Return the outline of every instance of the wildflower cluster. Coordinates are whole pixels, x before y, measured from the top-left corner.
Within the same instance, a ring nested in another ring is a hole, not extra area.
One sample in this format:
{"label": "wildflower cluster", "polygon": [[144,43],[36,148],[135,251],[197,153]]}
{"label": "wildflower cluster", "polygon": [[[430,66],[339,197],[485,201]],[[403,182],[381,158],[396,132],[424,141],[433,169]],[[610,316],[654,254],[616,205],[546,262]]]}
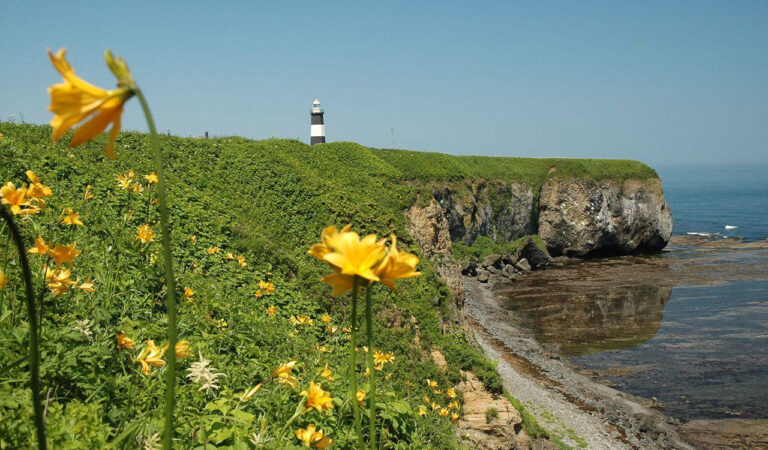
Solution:
{"label": "wildflower cluster", "polygon": [[437,388],[439,385],[437,381],[427,379],[426,382],[427,386],[432,390],[434,394],[439,395],[443,394],[447,398],[449,402],[446,406],[442,406],[438,403],[427,396],[424,396],[423,401],[425,405],[419,406],[418,415],[423,416],[428,415],[428,410],[430,409],[441,417],[450,417],[450,420],[455,423],[460,419],[460,406],[457,399],[458,395],[453,387],[446,389],[445,392]]}
{"label": "wildflower cluster", "polygon": [[0,204],[8,206],[14,215],[28,215],[40,213],[46,204],[44,199],[51,196],[52,192],[51,188],[43,184],[38,176],[30,170],[26,170],[26,175],[29,180],[29,185],[22,184],[18,189],[12,181],[7,181],[0,189]]}

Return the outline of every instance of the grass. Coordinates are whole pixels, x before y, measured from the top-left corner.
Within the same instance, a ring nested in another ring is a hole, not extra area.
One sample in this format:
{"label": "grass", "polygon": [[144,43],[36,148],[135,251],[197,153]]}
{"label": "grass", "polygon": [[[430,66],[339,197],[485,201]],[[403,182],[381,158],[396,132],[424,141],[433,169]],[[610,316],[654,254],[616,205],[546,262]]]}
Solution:
{"label": "grass", "polygon": [[[237,448],[295,445],[294,430],[314,424],[332,437],[341,448],[355,444],[345,392],[346,334],[329,334],[318,318],[330,314],[333,326],[346,327],[348,297],[331,298],[329,287],[317,281],[329,268],[306,254],[324,226],[351,223],[360,233],[397,234],[404,249],[418,253],[418,247],[406,232],[403,211],[425,192],[419,182],[481,178],[539,183],[554,173],[616,179],[652,177],[656,173],[640,163],[592,160],[550,160],[471,157],[372,149],[352,143],[331,143],[311,147],[295,140],[251,140],[234,137],[207,140],[160,136],[160,142],[167,164],[173,254],[180,297],[187,287],[194,291],[193,301],[179,297],[179,338],[189,341],[193,356],[179,361],[176,440],[181,447],[218,446]],[[55,449],[76,443],[95,448],[119,440],[122,446],[151,444],[162,427],[163,367],[153,367],[147,377],[134,360],[148,338],[162,346],[167,327],[159,243],[140,244],[136,239],[136,228],[148,222],[159,234],[159,215],[150,190],[137,195],[116,187],[115,176],[133,170],[141,176],[152,171],[148,135],[125,131],[117,139],[118,161],[108,160],[103,153],[106,135],[75,149],[50,143],[50,127],[0,123],[0,178],[19,184],[26,182],[25,170],[32,169],[54,192],[43,213],[19,220],[29,248],[38,235],[53,243],[75,243],[83,252],[75,261],[72,278],[93,279],[96,293],[73,290],[59,297],[44,292],[41,370],[49,445]],[[375,292],[376,348],[394,354],[396,359],[377,380],[381,399],[378,419],[383,447],[456,448],[451,421],[432,413],[423,418],[415,414],[425,394],[434,397],[423,381],[429,378],[447,387],[460,381],[459,370],[472,370],[492,392],[502,392],[496,368],[459,334],[443,334],[438,311],[446,312],[453,300],[429,260],[421,260],[422,277],[400,283],[397,295],[378,287]],[[12,280],[0,296],[0,447],[21,447],[35,441],[25,356],[29,345],[17,257],[0,247],[0,267]],[[302,415],[279,443],[276,438],[311,380],[320,381],[338,402],[330,414]],[[206,391],[185,376],[201,354],[221,374],[218,389]],[[277,366],[295,359],[299,386],[294,390],[271,380]],[[81,214],[84,227],[67,227],[57,223],[62,209],[71,208]],[[428,357],[433,347],[442,350],[450,370],[440,371]],[[134,350],[117,350],[115,335],[123,332],[137,343]],[[302,314],[314,319],[314,326],[293,326],[290,317]],[[274,284],[275,291],[256,296],[259,280]],[[32,261],[39,286],[44,260],[35,256]],[[317,378],[326,363],[336,376],[333,381]],[[264,386],[248,401],[240,396],[261,382]],[[228,253],[245,256],[244,268],[224,256]],[[90,184],[95,198],[85,201],[82,194]],[[274,318],[264,313],[270,305],[278,308]],[[221,247],[221,253],[209,254],[210,247]],[[446,406],[448,399],[432,398]],[[89,333],[81,331],[85,319]]]}
{"label": "grass", "polygon": [[657,173],[650,167],[640,162],[628,160],[544,158],[457,156],[440,153],[417,152],[404,150],[385,150],[377,149],[372,152],[394,167],[400,170],[404,179],[420,181],[456,181],[468,179],[479,179],[513,181],[538,186],[551,176],[589,178],[600,180],[611,180],[620,182],[631,179],[643,180],[658,177]]}

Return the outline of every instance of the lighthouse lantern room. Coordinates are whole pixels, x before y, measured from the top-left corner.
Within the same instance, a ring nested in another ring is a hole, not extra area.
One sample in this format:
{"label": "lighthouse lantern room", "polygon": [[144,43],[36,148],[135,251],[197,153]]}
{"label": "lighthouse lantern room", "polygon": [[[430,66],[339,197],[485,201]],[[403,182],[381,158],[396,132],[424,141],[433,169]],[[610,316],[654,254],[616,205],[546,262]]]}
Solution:
{"label": "lighthouse lantern room", "polygon": [[311,109],[311,129],[310,144],[312,145],[326,142],[325,137],[325,131],[323,118],[324,112],[318,99],[315,99]]}

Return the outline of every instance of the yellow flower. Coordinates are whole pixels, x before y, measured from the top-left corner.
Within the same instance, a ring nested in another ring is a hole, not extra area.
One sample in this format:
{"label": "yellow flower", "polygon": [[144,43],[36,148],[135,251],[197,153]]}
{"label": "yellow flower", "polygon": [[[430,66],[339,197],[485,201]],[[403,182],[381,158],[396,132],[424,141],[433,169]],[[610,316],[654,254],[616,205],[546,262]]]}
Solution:
{"label": "yellow flower", "polygon": [[118,174],[116,177],[118,187],[121,187],[123,189],[130,189],[131,185],[132,185],[132,181],[124,175]]}
{"label": "yellow flower", "polygon": [[9,281],[9,279],[0,268],[0,290],[2,290],[5,288]]}
{"label": "yellow flower", "polygon": [[323,261],[325,254],[333,252],[338,248],[338,240],[341,234],[347,232],[352,228],[350,223],[339,232],[335,226],[329,226],[322,230],[321,235],[321,244],[314,245],[307,253]]}
{"label": "yellow flower", "polygon": [[219,247],[211,247],[206,251],[210,254],[213,254],[221,252]]}
{"label": "yellow flower", "polygon": [[424,403],[429,404],[430,404],[431,401],[428,396],[425,395],[423,398]]}
{"label": "yellow flower", "polygon": [[227,252],[225,256],[225,259],[228,260],[233,260],[235,259],[234,255],[230,252]]}
{"label": "yellow flower", "polygon": [[184,297],[190,302],[194,302],[194,297],[193,299],[194,293],[194,292],[191,288],[187,287],[185,287],[184,293]]}
{"label": "yellow flower", "polygon": [[184,340],[181,340],[176,343],[175,347],[175,351],[176,357],[182,359],[191,356],[191,351],[188,342]]}
{"label": "yellow flower", "polygon": [[245,258],[243,255],[239,255],[237,258],[238,263],[240,267],[245,267],[246,265]]}
{"label": "yellow flower", "polygon": [[257,290],[254,295],[256,296],[254,297],[260,298],[264,295],[263,294],[261,290]]}
{"label": "yellow flower", "polygon": [[59,267],[63,264],[68,264],[71,268],[73,265],[73,259],[82,253],[81,251],[75,249],[76,243],[73,243],[67,246],[62,246],[61,244],[57,244],[54,248],[48,250],[48,254],[53,258],[57,267]]}
{"label": "yellow flower", "polygon": [[431,406],[433,410],[433,411],[438,409],[439,407],[440,409],[440,405],[436,404],[438,403],[433,402],[432,401]]}
{"label": "yellow flower", "polygon": [[451,419],[454,423],[458,421],[460,417],[458,413],[452,413],[451,418]]}
{"label": "yellow flower", "polygon": [[14,215],[24,215],[40,213],[41,209],[33,204],[35,199],[27,197],[27,188],[21,188],[17,189],[13,183],[9,181],[0,189],[0,204],[8,205]]}
{"label": "yellow flower", "polygon": [[309,391],[301,391],[300,395],[307,397],[305,404],[306,409],[314,409],[318,412],[329,409],[333,409],[333,402],[329,393],[323,390],[321,385],[310,381]]}
{"label": "yellow flower", "polygon": [[137,230],[136,239],[140,241],[145,244],[154,241],[154,235],[149,224],[145,224],[138,227],[137,226]]}
{"label": "yellow flower", "polygon": [[79,284],[76,288],[83,291],[90,293],[94,293],[95,291],[95,287],[90,278],[87,278],[85,282]]}
{"label": "yellow flower", "polygon": [[429,379],[426,379],[428,387],[434,390],[437,386],[438,388],[438,383],[437,381],[433,381]]}
{"label": "yellow flower", "polygon": [[453,399],[457,397],[457,395],[454,388],[449,388],[446,390],[446,394],[449,398]]}
{"label": "yellow flower", "polygon": [[162,359],[165,353],[165,348],[161,349],[157,347],[152,340],[147,340],[144,348],[135,361],[142,365],[142,373],[148,376],[150,373],[150,366],[157,367],[165,366],[165,361]]}
{"label": "yellow flower", "polygon": [[252,388],[244,392],[240,397],[240,401],[244,403],[248,401],[261,389],[262,385],[262,383],[258,384]]}
{"label": "yellow flower", "polygon": [[127,178],[130,180],[135,180],[137,176],[137,175],[133,170],[129,170],[126,175],[126,179]]}
{"label": "yellow flower", "polygon": [[62,268],[57,270],[53,270],[46,267],[45,279],[49,288],[54,295],[59,296],[68,292],[71,287],[77,284],[77,282],[70,279],[71,273],[69,270]]}
{"label": "yellow flower", "polygon": [[[266,313],[268,316],[273,317],[276,313],[278,309],[278,308],[274,306],[271,306],[267,308]],[[260,292],[259,290],[258,292]]]}
{"label": "yellow flower", "polygon": [[80,218],[80,214],[74,212],[72,208],[65,208],[62,212],[60,219],[60,223],[67,225],[75,225],[82,226],[84,225]]}
{"label": "yellow flower", "polygon": [[154,171],[149,174],[143,177],[147,180],[148,184],[158,184],[159,180],[157,175]]}
{"label": "yellow flower", "polygon": [[275,286],[271,283],[267,283],[266,289],[267,293],[271,294],[274,292],[275,288]]}
{"label": "yellow flower", "polygon": [[395,279],[401,279],[415,277],[422,274],[414,269],[420,260],[416,255],[397,250],[397,238],[393,233],[390,237],[392,241],[388,252],[385,258],[376,268],[374,272],[379,279],[379,282],[390,288],[392,291],[396,291],[394,283]]}
{"label": "yellow flower", "polygon": [[41,182],[39,177],[31,170],[27,170],[25,173],[30,181],[30,185],[27,192],[27,196],[31,198],[35,198],[41,201],[40,199],[44,197],[52,197],[52,192],[51,188],[45,185]]}
{"label": "yellow flower", "polygon": [[325,323],[328,323],[332,320],[330,316],[326,314],[323,314],[321,317],[321,321]]}
{"label": "yellow flower", "polygon": [[293,375],[292,370],[296,363],[296,361],[290,361],[290,362],[280,365],[277,370],[273,374],[273,376],[277,377],[277,381],[288,385],[292,388],[295,388],[298,380]]}
{"label": "yellow flower", "polygon": [[48,55],[54,67],[63,76],[63,83],[50,86],[48,90],[51,97],[51,103],[48,109],[55,114],[49,125],[54,128],[52,138],[54,143],[75,125],[89,119],[76,130],[68,146],[73,147],[86,142],[103,133],[107,126],[112,124],[108,142],[105,152],[109,158],[115,159],[114,145],[116,137],[119,132],[124,103],[135,94],[133,80],[124,61],[119,57],[116,61],[108,50],[104,56],[109,68],[118,79],[118,89],[109,91],[96,87],[78,77],[66,59],[66,51],[63,47],[55,55],[48,51]]}
{"label": "yellow flower", "polygon": [[332,285],[333,289],[332,294],[334,297],[342,294],[353,289],[353,276],[345,275],[341,274],[339,268],[334,268],[334,273],[327,275],[320,280]]}
{"label": "yellow flower", "polygon": [[338,329],[338,327],[336,326],[330,326],[330,324],[327,328],[327,333],[333,335],[337,333]]}
{"label": "yellow flower", "polygon": [[[386,363],[390,363],[394,362],[395,356],[390,352],[385,354],[378,351],[374,349],[374,364],[381,366]],[[377,370],[382,370],[381,368]]]}
{"label": "yellow flower", "polygon": [[87,185],[85,191],[83,199],[85,200],[89,200],[93,198],[93,194],[91,193],[92,187],[91,185]]}
{"label": "yellow flower", "polygon": [[117,345],[117,349],[134,349],[135,342],[123,333],[119,333],[116,335]]}
{"label": "yellow flower", "polygon": [[41,235],[35,240],[35,247],[28,250],[28,253],[33,254],[38,254],[43,255],[49,252],[50,248],[45,242]]}
{"label": "yellow flower", "polygon": [[258,283],[259,290],[260,289],[266,289],[269,283],[265,282],[264,280],[260,280]]}
{"label": "yellow flower", "polygon": [[459,405],[457,401],[453,400],[448,406],[449,409],[453,409],[457,410],[459,409]]}
{"label": "yellow flower", "polygon": [[319,375],[324,378],[328,379],[329,381],[333,381],[332,371],[328,368],[328,364],[326,363],[323,369],[322,368]]}
{"label": "yellow flower", "polygon": [[130,185],[129,189],[133,192],[137,194],[139,194],[143,191],[143,187],[138,183],[134,183]]}
{"label": "yellow flower", "polygon": [[359,404],[363,405],[362,404],[367,394],[366,391],[362,390],[357,390],[356,393],[356,398]]}
{"label": "yellow flower", "polygon": [[449,412],[450,411],[446,408],[441,408],[439,412],[439,415],[444,417],[448,416]]}
{"label": "yellow flower", "polygon": [[419,406],[418,413],[419,416],[426,416],[428,413],[426,409],[422,406]]}
{"label": "yellow flower", "polygon": [[372,234],[366,236],[362,238],[355,232],[348,231],[341,233],[335,241],[333,251],[323,255],[322,259],[332,265],[339,269],[342,275],[359,276],[370,281],[379,281],[379,277],[374,273],[373,268],[379,263],[386,253],[384,242],[377,239],[376,235]]}
{"label": "yellow flower", "polygon": [[333,350],[328,348],[329,347],[324,346],[320,346],[318,349],[319,352],[322,353],[329,353],[333,352]]}
{"label": "yellow flower", "polygon": [[197,242],[197,236],[195,235],[190,235],[189,238],[190,242],[192,242],[194,244],[198,243]]}
{"label": "yellow flower", "polygon": [[298,325],[302,325],[313,326],[313,320],[309,317],[305,315],[301,315],[295,316],[293,315],[289,318],[293,325],[297,326]]}
{"label": "yellow flower", "polygon": [[316,430],[315,424],[309,424],[306,429],[299,429],[295,431],[295,434],[298,439],[303,442],[305,447],[311,447],[324,449],[330,446],[333,441],[320,430]]}

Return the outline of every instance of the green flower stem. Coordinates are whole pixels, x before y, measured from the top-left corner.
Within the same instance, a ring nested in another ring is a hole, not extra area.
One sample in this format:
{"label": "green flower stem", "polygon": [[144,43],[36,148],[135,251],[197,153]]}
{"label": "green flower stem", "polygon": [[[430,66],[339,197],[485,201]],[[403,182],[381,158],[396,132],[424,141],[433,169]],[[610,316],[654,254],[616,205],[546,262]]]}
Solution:
{"label": "green flower stem", "polygon": [[169,225],[169,214],[166,190],[166,180],[155,125],[149,108],[142,91],[135,86],[134,90],[145,114],[150,132],[151,144],[153,148],[153,160],[158,180],[158,191],[160,203],[160,215],[162,231],[162,240],[163,258],[167,291],[168,341],[170,350],[167,354],[166,386],[164,416],[163,448],[167,450],[172,448],[174,410],[175,402],[176,372],[176,359],[175,348],[177,341],[177,314],[175,278],[173,272],[171,248],[171,239]]}
{"label": "green flower stem", "polygon": [[283,436],[285,432],[294,421],[304,412],[303,409],[304,399],[301,399],[293,415],[286,423],[281,430],[277,439],[277,442],[281,442]]}
{"label": "green flower stem", "polygon": [[356,432],[358,439],[358,448],[365,448],[363,440],[359,408],[356,396],[357,389],[356,364],[356,339],[357,317],[357,299],[360,280],[359,276],[354,276],[353,282],[352,297],[351,330],[349,371],[350,391],[350,402],[352,403],[355,427]]}
{"label": "green flower stem", "polygon": [[369,374],[369,412],[369,438],[371,450],[376,449],[376,428],[375,424],[376,414],[375,410],[376,400],[375,375],[374,364],[373,329],[371,292],[372,288],[370,284],[366,289],[366,312],[367,344],[368,348],[367,357],[367,363]]}
{"label": "green flower stem", "polygon": [[32,277],[23,240],[18,228],[15,223],[12,215],[6,207],[0,207],[0,214],[7,223],[12,237],[18,251],[22,272],[24,278],[27,301],[28,318],[30,330],[30,367],[31,385],[38,442],[38,449],[46,449],[47,445],[42,403],[41,399],[40,362],[40,354],[37,316],[35,299],[33,290]]}

